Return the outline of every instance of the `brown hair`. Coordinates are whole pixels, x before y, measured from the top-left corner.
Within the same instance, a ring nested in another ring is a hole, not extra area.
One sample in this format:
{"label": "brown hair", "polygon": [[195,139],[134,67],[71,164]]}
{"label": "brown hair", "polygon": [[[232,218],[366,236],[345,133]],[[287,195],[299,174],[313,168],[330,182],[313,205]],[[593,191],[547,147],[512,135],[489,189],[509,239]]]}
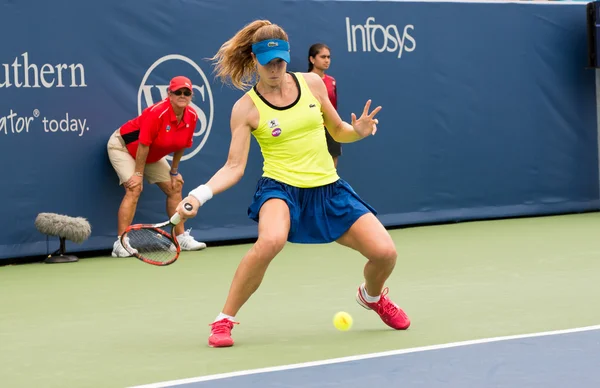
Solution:
{"label": "brown hair", "polygon": [[256,69],[252,55],[252,44],[268,39],[279,39],[288,41],[288,37],[285,31],[281,27],[266,20],[257,20],[248,24],[222,45],[217,53],[211,59],[214,63],[216,75],[225,83],[230,83],[235,87],[242,90],[248,87],[255,81],[256,75]]}

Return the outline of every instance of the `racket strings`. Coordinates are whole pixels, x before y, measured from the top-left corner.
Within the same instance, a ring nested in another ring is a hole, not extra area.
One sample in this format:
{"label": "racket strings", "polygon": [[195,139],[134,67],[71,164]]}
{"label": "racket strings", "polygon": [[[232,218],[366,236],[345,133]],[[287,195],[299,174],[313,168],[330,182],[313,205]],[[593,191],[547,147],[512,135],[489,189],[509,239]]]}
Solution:
{"label": "racket strings", "polygon": [[169,262],[177,253],[177,248],[171,239],[155,230],[149,229],[141,229],[137,230],[132,230],[127,233],[127,241],[130,248],[131,249],[137,250],[138,254],[147,259],[158,262]]}

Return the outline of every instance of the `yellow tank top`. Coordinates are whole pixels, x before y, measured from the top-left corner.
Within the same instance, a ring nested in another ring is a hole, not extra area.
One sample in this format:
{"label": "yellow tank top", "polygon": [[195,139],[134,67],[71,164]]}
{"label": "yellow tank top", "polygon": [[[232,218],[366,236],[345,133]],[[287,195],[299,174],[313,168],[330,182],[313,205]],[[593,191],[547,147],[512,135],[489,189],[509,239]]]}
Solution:
{"label": "yellow tank top", "polygon": [[252,132],[260,146],[264,160],[263,171],[263,177],[268,177],[295,187],[306,188],[322,186],[332,183],[339,179],[331,157],[328,151],[320,102],[314,97],[301,73],[289,73],[295,81],[299,91],[299,96],[293,103],[286,107],[276,107],[267,102],[254,88],[247,92],[252,99],[259,113],[259,126]]}

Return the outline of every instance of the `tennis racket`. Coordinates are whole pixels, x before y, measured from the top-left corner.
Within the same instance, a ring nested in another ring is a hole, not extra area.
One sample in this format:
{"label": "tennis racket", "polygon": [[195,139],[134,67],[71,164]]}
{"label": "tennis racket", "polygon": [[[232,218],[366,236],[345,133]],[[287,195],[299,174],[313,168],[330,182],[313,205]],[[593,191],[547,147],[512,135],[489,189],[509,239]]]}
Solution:
{"label": "tennis racket", "polygon": [[[158,266],[166,266],[172,264],[178,259],[181,249],[174,232],[175,226],[181,221],[179,213],[176,212],[170,220],[157,224],[138,224],[130,225],[121,236],[121,243],[126,250],[133,256],[146,263]],[[193,209],[192,204],[186,203],[184,205],[185,209],[189,211]],[[170,226],[170,232],[162,229]]]}

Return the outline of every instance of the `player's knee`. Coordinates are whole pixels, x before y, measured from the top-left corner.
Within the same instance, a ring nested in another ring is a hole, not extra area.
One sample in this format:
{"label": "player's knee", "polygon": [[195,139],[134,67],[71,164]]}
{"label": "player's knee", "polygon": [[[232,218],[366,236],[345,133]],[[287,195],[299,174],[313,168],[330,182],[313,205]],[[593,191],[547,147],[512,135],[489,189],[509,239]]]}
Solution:
{"label": "player's knee", "polygon": [[375,260],[386,264],[391,267],[395,266],[397,258],[397,251],[393,243],[385,243],[387,244],[382,244],[376,247],[375,251],[373,255]]}
{"label": "player's knee", "polygon": [[282,235],[276,234],[271,234],[269,235],[264,235],[259,237],[256,244],[258,249],[259,249],[267,256],[273,258],[282,250],[286,243],[287,237]]}

